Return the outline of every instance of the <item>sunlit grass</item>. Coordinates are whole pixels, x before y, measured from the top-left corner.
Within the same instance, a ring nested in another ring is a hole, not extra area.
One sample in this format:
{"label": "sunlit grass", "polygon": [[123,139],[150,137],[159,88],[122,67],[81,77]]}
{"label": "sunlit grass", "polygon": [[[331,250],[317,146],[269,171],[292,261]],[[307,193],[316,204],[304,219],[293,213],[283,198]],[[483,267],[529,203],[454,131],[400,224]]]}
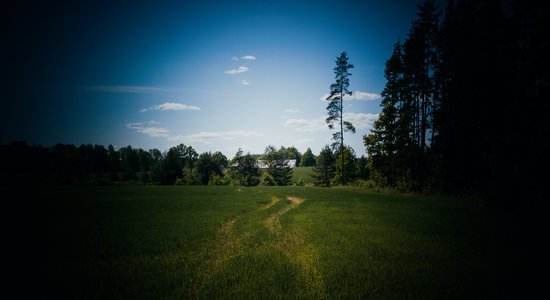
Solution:
{"label": "sunlit grass", "polygon": [[[76,298],[249,298],[458,298],[483,296],[486,292],[484,284],[487,278],[486,231],[479,203],[473,199],[416,196],[373,192],[350,188],[258,187],[254,188],[201,186],[185,187],[140,186],[136,187],[97,187],[59,188],[45,194],[45,201],[51,201],[47,208],[48,272],[52,295]],[[288,200],[286,196],[296,196],[304,201],[298,204]]]}

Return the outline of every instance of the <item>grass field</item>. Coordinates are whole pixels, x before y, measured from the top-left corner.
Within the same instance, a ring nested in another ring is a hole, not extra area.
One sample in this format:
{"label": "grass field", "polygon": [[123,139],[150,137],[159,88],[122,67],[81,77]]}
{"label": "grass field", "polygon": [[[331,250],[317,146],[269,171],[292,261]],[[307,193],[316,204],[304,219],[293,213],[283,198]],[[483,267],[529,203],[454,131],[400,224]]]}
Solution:
{"label": "grass field", "polygon": [[311,177],[313,174],[313,167],[295,167],[297,168],[293,168],[293,172],[292,183],[297,184],[302,177],[304,184],[312,184],[313,182],[313,178]]}
{"label": "grass field", "polygon": [[290,298],[383,298],[482,298],[490,295],[491,266],[488,257],[489,237],[480,202],[474,199],[380,193],[348,188],[261,187],[249,188],[221,186],[132,186],[128,187],[67,187],[44,190],[43,229],[46,245],[41,247],[46,261],[44,278],[47,288],[42,294],[56,298],[112,299],[243,298],[285,299]]}

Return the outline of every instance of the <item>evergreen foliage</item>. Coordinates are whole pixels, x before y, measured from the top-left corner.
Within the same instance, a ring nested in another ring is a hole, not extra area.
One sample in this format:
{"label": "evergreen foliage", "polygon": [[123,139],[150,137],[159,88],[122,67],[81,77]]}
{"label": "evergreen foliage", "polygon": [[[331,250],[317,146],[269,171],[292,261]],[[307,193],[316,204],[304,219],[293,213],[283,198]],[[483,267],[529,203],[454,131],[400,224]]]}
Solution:
{"label": "evergreen foliage", "polygon": [[285,157],[284,148],[281,148],[278,152],[275,147],[270,145],[271,146],[266,147],[263,157],[263,159],[267,164],[267,172],[272,176],[277,186],[283,186],[291,184],[292,174],[292,168],[288,165],[289,159]]}
{"label": "evergreen foliage", "polygon": [[306,151],[303,153],[301,162],[300,166],[305,167],[310,167],[315,166],[316,163],[315,156],[312,152],[312,150],[308,147]]}
{"label": "evergreen foliage", "polygon": [[314,173],[313,175],[314,183],[319,186],[329,187],[333,178],[335,174],[335,161],[336,159],[332,151],[329,146],[325,146],[317,157],[316,165],[313,169]]}
{"label": "evergreen foliage", "polygon": [[363,137],[368,156],[371,176],[379,184],[404,190],[427,191],[437,190],[454,193],[478,193],[484,195],[494,203],[509,205],[521,197],[529,204],[542,202],[541,177],[548,159],[548,143],[541,143],[549,134],[543,114],[550,87],[548,76],[549,46],[547,41],[549,13],[542,3],[530,1],[525,3],[518,1],[449,1],[443,18],[434,0],[428,0],[422,4],[406,40],[395,44],[392,55],[386,63],[385,76],[387,82],[382,95],[382,112],[371,133]]}
{"label": "evergreen foliage", "polygon": [[[339,149],[334,155],[337,158],[335,162],[335,175],[333,179],[334,183],[337,184],[344,182],[350,183],[356,180],[358,175],[357,160],[355,155],[355,151],[349,146]],[[341,178],[342,174],[347,178]],[[345,172],[342,172],[342,168],[346,170]],[[344,150],[342,154],[342,149]]]}
{"label": "evergreen foliage", "polygon": [[[349,78],[352,74],[348,71],[355,67],[348,62],[348,57],[346,52],[342,52],[336,60],[336,67],[334,68],[335,82],[330,87],[330,93],[326,100],[329,101],[327,108],[328,117],[326,119],[329,129],[334,129],[336,125],[337,132],[333,133],[333,138],[334,142],[332,145],[333,149],[344,149],[344,132],[350,131],[354,134],[356,130],[351,122],[344,120],[344,111],[343,103],[345,96],[351,96],[352,92],[349,89]],[[345,169],[343,167],[340,172],[341,185],[346,183]],[[342,165],[344,165],[344,152],[341,152]]]}
{"label": "evergreen foliage", "polygon": [[232,160],[230,164],[230,169],[229,174],[233,185],[254,186],[258,184],[259,182],[260,171],[256,164],[256,159],[249,153],[243,156],[243,152],[240,148]]}

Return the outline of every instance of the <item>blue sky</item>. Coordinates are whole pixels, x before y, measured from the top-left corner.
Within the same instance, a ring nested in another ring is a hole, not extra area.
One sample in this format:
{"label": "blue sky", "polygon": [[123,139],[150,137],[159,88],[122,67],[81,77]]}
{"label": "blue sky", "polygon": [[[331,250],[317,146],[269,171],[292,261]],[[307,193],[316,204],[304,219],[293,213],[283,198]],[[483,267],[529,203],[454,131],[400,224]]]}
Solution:
{"label": "blue sky", "polygon": [[3,75],[2,98],[2,144],[17,140],[49,146],[59,143],[86,143],[165,150],[180,143],[193,146],[198,152],[221,151],[231,159],[239,147],[246,152],[262,153],[267,145],[295,146],[303,153],[309,146],[316,155],[324,145],[331,143],[331,133],[324,122],[327,103],[322,100],[334,79],[333,70],[335,58],[345,50],[354,66],[349,87],[355,94],[344,103],[346,116],[358,129],[356,134],[345,134],[345,143],[351,145],[358,155],[365,154],[361,136],[368,133],[380,110],[379,94],[384,86],[384,66],[395,42],[406,37],[411,21],[415,18],[417,1],[194,1],[162,2],[129,3],[32,5],[13,8],[7,28],[9,46],[3,55],[7,68]]}

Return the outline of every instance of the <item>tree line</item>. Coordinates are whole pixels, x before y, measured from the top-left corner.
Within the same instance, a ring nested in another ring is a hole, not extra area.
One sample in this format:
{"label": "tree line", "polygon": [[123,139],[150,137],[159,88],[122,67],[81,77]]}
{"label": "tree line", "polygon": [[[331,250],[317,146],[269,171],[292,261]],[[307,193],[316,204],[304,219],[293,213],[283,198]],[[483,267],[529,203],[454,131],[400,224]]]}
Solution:
{"label": "tree line", "polygon": [[[309,147],[302,155],[295,147],[281,147],[267,146],[263,154],[245,154],[240,149],[230,161],[222,152],[206,152],[199,154],[193,147],[181,144],[162,152],[158,149],[145,150],[128,146],[117,149],[111,146],[84,144],[77,146],[70,144],[59,144],[49,147],[29,145],[24,142],[14,142],[9,145],[0,145],[1,184],[80,184],[109,185],[119,183],[130,183],[172,185],[237,185],[242,186],[269,185],[292,185],[292,169],[288,163],[291,159],[296,160],[296,166],[315,167],[315,184],[323,186],[329,186],[340,181],[333,171],[340,169],[334,158],[335,154],[327,147],[319,156],[315,156]],[[349,181],[365,177],[366,157],[356,158],[352,148],[347,149],[346,163],[354,170],[349,173]],[[259,160],[265,165],[265,170],[259,167]]]}
{"label": "tree line", "polygon": [[544,116],[549,98],[548,63],[549,44],[547,31],[549,19],[548,10],[541,1],[449,1],[443,15],[434,0],[428,0],[419,6],[417,17],[412,23],[406,39],[395,43],[391,57],[387,61],[385,71],[386,85],[382,93],[382,112],[371,133],[364,136],[364,144],[367,150],[372,177],[378,184],[409,191],[423,191],[438,190],[453,193],[479,193],[501,203],[506,199],[526,199],[527,203],[542,200],[541,189],[545,163],[549,152],[548,143],[543,142],[548,135],[548,128]]}
{"label": "tree line", "polygon": [[[437,191],[456,194],[482,194],[494,202],[515,203],[504,199],[526,199],[526,203],[542,202],[545,167],[548,163],[549,143],[544,142],[550,134],[546,121],[550,82],[548,78],[550,46],[548,42],[549,14],[545,5],[538,1],[470,0],[449,1],[443,13],[433,0],[428,0],[419,6],[416,20],[412,22],[408,36],[395,44],[384,71],[386,84],[381,94],[382,111],[370,134],[362,137],[368,157],[357,158],[353,149],[344,145],[344,132],[355,132],[354,125],[345,120],[343,110],[344,98],[352,93],[348,90],[350,71],[353,67],[344,51],[337,59],[334,70],[335,82],[329,87],[327,125],[334,130],[332,147],[327,146],[316,156],[309,149],[302,154],[294,147],[267,147],[263,154],[245,154],[239,150],[231,161],[220,152],[198,154],[192,147],[181,144],[166,151],[135,149],[129,146],[115,150],[113,146],[87,145],[80,146],[59,144],[49,148],[27,145],[22,142],[1,146],[2,182],[85,182],[106,183],[132,181],[157,184],[183,184],[290,185],[291,172],[284,161],[295,159],[298,166],[314,166],[314,181],[316,185],[355,184],[394,188],[402,191],[425,192]],[[258,160],[267,160],[267,169],[258,169]]]}

